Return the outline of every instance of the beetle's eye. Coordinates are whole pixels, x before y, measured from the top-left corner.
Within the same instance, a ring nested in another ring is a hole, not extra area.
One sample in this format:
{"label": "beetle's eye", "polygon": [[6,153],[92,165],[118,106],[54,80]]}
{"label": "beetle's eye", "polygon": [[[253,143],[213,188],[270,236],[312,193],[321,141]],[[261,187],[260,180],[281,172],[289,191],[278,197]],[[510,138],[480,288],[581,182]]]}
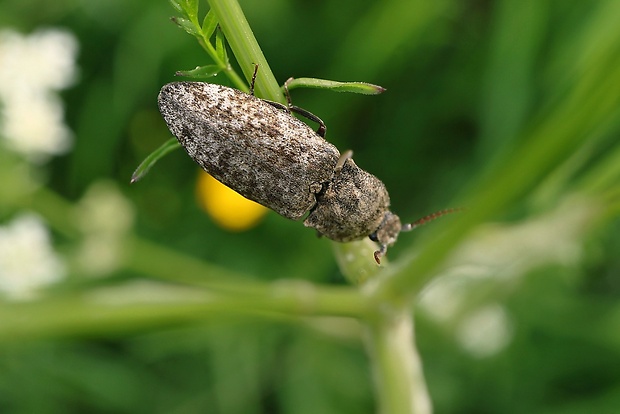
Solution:
{"label": "beetle's eye", "polygon": [[368,236],[370,239],[371,240],[375,242],[379,242],[378,241],[377,233],[375,232],[373,233]]}

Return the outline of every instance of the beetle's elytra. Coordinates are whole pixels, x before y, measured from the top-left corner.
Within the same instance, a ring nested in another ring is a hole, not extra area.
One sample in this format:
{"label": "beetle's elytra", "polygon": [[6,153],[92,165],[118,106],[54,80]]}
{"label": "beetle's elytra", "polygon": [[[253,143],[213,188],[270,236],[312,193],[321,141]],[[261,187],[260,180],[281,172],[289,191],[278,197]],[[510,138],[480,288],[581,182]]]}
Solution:
{"label": "beetle's elytra", "polygon": [[336,241],[345,242],[369,237],[380,244],[380,249],[374,253],[377,264],[389,245],[394,243],[400,231],[411,230],[416,224],[402,226],[399,217],[389,211],[390,199],[384,184],[374,176],[359,168],[350,157],[350,151],[341,156],[337,149],[288,111],[249,94],[224,86],[199,82],[176,82],[164,85],[158,97],[159,109],[170,130],[194,161],[215,178],[247,198],[266,206],[289,219],[298,220],[308,213],[303,225],[316,229],[318,233]]}

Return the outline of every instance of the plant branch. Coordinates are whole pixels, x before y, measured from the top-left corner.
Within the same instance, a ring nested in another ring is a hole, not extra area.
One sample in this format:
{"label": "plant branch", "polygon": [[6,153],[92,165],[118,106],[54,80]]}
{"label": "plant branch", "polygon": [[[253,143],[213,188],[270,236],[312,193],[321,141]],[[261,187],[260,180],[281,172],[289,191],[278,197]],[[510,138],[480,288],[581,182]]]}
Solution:
{"label": "plant branch", "polygon": [[366,347],[372,364],[374,381],[378,396],[379,414],[429,414],[433,411],[423,375],[422,363],[414,342],[413,319],[409,306],[404,306],[398,309],[391,309],[387,306],[382,308],[382,313],[366,324]]}
{"label": "plant branch", "polygon": [[192,289],[182,286],[144,282],[132,283],[97,289],[77,295],[61,296],[36,302],[0,304],[0,338],[3,342],[52,337],[120,334],[153,327],[202,322],[211,318],[223,318],[235,315],[274,318],[278,319],[305,316],[353,316],[357,312],[365,312],[365,306],[360,296],[353,291],[316,289],[298,285],[280,286],[272,285],[268,295],[230,295]]}
{"label": "plant branch", "polygon": [[240,6],[236,0],[208,0],[211,9],[216,16],[219,24],[238,63],[246,78],[251,79],[255,64],[260,65],[255,84],[255,94],[262,98],[278,102],[285,102],[284,96],[252,31],[246,18]]}

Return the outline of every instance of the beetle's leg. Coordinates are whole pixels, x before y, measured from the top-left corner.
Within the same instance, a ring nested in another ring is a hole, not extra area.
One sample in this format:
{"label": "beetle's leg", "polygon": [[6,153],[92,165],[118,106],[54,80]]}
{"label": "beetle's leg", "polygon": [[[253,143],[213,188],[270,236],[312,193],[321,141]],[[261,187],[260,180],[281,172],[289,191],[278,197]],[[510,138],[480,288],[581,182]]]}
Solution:
{"label": "beetle's leg", "polygon": [[320,118],[308,111],[296,106],[292,105],[288,106],[278,102],[263,99],[263,101],[279,109],[289,112],[294,112],[305,117],[306,118],[319,124],[319,127],[316,133],[323,138],[324,138],[326,131],[326,127],[324,123]]}
{"label": "beetle's leg", "polygon": [[374,252],[374,258],[377,264],[381,265],[381,261],[380,258],[385,255],[385,254],[387,250],[387,245],[383,244],[380,246],[380,250],[378,250]]}
{"label": "beetle's leg", "polygon": [[294,112],[306,118],[319,124],[319,127],[316,132],[320,137],[324,138],[326,133],[326,126],[324,122],[319,117],[308,111],[302,108],[293,105],[289,105],[288,108],[291,112]]}
{"label": "beetle's leg", "polygon": [[344,166],[344,165],[348,159],[351,159],[353,155],[353,151],[352,150],[348,150],[343,153],[340,156],[335,167],[334,168],[334,172],[337,174],[341,171]]}
{"label": "beetle's leg", "polygon": [[290,82],[294,80],[294,78],[293,77],[289,77],[285,82],[283,86],[285,96],[287,100],[288,107],[293,107],[288,86]]}
{"label": "beetle's leg", "polygon": [[287,104],[289,110],[298,114],[310,120],[319,124],[318,130],[316,131],[318,135],[324,138],[326,133],[326,126],[324,122],[319,117],[308,111],[302,108],[293,105],[288,87],[288,85],[294,78],[290,77],[283,85],[285,95],[287,100]]}
{"label": "beetle's leg", "polygon": [[290,112],[289,108],[285,105],[281,103],[264,99],[261,99],[265,102],[279,109],[290,113]]}
{"label": "beetle's leg", "polygon": [[254,64],[254,71],[251,80],[250,84],[249,93],[250,95],[254,96],[254,88],[258,70],[259,66],[258,64]]}
{"label": "beetle's leg", "polygon": [[[319,117],[308,111],[292,104],[288,88],[288,83],[294,78],[290,78],[285,82],[284,87],[285,94],[287,101],[287,105],[281,104],[281,103],[263,99],[263,101],[279,109],[284,110],[288,112],[293,112],[298,114],[310,120],[319,124],[319,128],[317,129],[316,133],[324,139],[326,132],[326,126],[324,122]],[[252,81],[250,93],[253,94],[253,83]],[[256,76],[257,65],[255,71],[253,78],[253,82]]]}

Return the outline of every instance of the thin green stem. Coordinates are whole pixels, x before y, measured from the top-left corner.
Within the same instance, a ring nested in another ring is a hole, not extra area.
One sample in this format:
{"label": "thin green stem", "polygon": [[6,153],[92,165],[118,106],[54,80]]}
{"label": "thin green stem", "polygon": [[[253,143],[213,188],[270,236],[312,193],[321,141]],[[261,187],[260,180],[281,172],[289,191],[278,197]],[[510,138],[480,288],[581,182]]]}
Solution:
{"label": "thin green stem", "polygon": [[236,88],[247,92],[249,89],[246,82],[239,76],[235,70],[231,67],[229,63],[224,61],[220,59],[216,51],[213,47],[209,40],[202,37],[199,42],[222,71],[231,81],[235,86]]}
{"label": "thin green stem", "polygon": [[354,317],[359,318],[370,312],[367,301],[358,290],[348,287],[340,287],[318,286],[309,282],[292,280],[269,283],[256,281],[248,277],[192,258],[145,240],[134,237],[131,243],[131,252],[126,259],[125,266],[133,271],[146,274],[153,278],[205,288],[212,292],[225,293],[244,303],[243,308],[256,306],[260,309],[276,311],[280,310],[286,313],[296,313]]}
{"label": "thin green stem", "polygon": [[302,316],[354,316],[351,312],[363,311],[364,304],[350,292],[317,293],[310,296],[298,294],[303,292],[308,293],[307,289],[291,289],[284,287],[280,290],[273,289],[271,294],[263,296],[222,294],[171,285],[143,284],[138,289],[131,285],[123,285],[70,296],[58,297],[44,301],[5,305],[0,304],[0,339],[4,342],[17,340],[80,335],[108,335],[173,324],[204,321],[210,318],[221,318],[233,315],[242,315],[280,319]]}
{"label": "thin green stem", "polygon": [[197,37],[199,43],[211,58],[220,70],[229,78],[236,88],[246,91],[248,90],[247,84],[230,65],[227,61],[223,60],[213,46],[210,41],[209,35],[207,35],[203,32],[202,27],[197,18],[197,16],[192,14],[193,15],[186,15],[195,29],[194,35]]}

